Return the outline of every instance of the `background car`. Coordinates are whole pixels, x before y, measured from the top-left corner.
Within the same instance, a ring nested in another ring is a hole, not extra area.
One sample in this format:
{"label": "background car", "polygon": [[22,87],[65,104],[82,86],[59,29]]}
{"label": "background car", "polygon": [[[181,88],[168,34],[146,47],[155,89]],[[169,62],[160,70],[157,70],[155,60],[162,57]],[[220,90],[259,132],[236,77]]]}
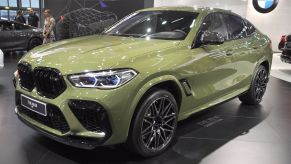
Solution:
{"label": "background car", "polygon": [[32,49],[37,46],[42,44],[42,30],[31,26],[15,22],[14,21],[0,20],[0,49],[5,52],[5,51],[9,51],[24,50],[28,51]]}
{"label": "background car", "polygon": [[280,42],[279,43],[278,48],[279,50],[283,50],[284,47],[286,42],[287,42],[287,37],[289,36],[283,35],[281,38]]}
{"label": "background car", "polygon": [[92,149],[101,145],[111,145],[125,143],[132,151],[145,157],[155,156],[167,150],[173,142],[178,121],[188,118],[195,113],[238,96],[243,104],[256,105],[262,101],[268,83],[273,53],[270,39],[259,31],[247,20],[229,11],[219,9],[183,7],[167,7],[141,10],[131,14],[100,35],[75,38],[37,47],[28,53],[20,60],[15,78],[16,90],[15,100],[17,105],[15,110],[21,121],[45,135],[65,144],[88,149]]}
{"label": "background car", "polygon": [[282,38],[281,40],[282,44],[283,45],[281,49],[282,50],[281,59],[282,62],[291,63],[291,35],[286,35],[285,37],[284,35],[284,39],[282,35],[283,40]]}

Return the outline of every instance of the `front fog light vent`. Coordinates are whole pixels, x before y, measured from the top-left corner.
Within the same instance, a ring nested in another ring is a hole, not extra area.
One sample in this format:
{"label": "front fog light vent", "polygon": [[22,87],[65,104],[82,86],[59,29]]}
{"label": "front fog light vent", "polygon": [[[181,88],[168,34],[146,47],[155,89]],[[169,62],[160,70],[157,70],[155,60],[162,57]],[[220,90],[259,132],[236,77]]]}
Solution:
{"label": "front fog light vent", "polygon": [[78,100],[70,100],[69,102],[69,106],[74,115],[83,126],[85,128],[89,131],[96,132],[105,132],[107,137],[111,134],[111,128],[110,126],[108,117],[106,112],[102,106],[96,102],[92,101]]}

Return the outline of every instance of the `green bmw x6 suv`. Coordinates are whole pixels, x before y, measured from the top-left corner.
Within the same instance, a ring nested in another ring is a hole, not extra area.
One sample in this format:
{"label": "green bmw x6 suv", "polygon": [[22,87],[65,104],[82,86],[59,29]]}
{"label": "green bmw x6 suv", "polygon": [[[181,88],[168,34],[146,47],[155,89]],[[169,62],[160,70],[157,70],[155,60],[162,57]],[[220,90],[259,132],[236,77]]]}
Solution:
{"label": "green bmw x6 suv", "polygon": [[238,96],[242,103],[255,105],[261,102],[267,86],[272,59],[271,40],[259,31],[247,20],[231,12],[219,9],[183,7],[162,7],[142,10],[133,13],[121,20],[101,34],[61,41],[50,44],[40,46],[27,53],[18,63],[18,69],[15,73],[16,100],[16,106],[15,110],[20,120],[32,128],[57,141],[73,146],[86,149],[92,149],[96,147],[124,143],[134,152],[146,157],[157,155],[169,148],[175,136],[178,121],[185,119],[195,113]]}

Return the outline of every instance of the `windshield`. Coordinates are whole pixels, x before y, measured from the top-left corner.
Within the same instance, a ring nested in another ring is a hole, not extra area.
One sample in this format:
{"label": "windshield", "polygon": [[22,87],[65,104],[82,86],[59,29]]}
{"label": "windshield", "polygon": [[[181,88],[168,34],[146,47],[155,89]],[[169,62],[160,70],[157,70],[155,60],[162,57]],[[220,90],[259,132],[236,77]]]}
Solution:
{"label": "windshield", "polygon": [[107,35],[121,36],[130,37],[137,37],[151,39],[155,39],[178,40],[184,40],[193,26],[198,15],[198,13],[181,11],[146,11],[134,13],[123,19],[104,33]]}

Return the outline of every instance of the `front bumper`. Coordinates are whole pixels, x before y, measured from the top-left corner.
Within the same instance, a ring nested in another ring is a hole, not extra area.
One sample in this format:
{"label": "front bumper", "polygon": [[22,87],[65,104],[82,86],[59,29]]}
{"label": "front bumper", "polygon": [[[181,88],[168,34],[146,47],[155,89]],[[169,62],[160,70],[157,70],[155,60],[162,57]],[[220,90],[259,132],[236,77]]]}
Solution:
{"label": "front bumper", "polygon": [[[59,96],[53,99],[44,97],[39,94],[36,89],[28,91],[20,87],[18,77],[15,79],[16,95],[22,94],[38,101],[55,106],[63,115],[68,125],[69,129],[62,132],[43,123],[36,119],[19,112],[19,102],[16,102],[16,109],[19,119],[30,127],[59,142],[76,147],[87,149],[92,149],[97,146],[112,145],[122,143],[126,141],[131,120],[133,112],[132,103],[133,98],[136,92],[133,88],[136,88],[136,85],[128,84],[122,88],[111,90],[103,90],[88,88],[76,88],[72,86],[66,78],[65,79],[66,83],[68,86],[66,90]],[[104,131],[96,130],[89,130],[93,127],[84,126],[83,122],[89,119],[76,118],[76,114],[81,112],[74,112],[70,103],[72,100],[81,101],[88,101],[100,104],[103,108],[108,118],[109,126],[104,126],[111,129]]]}
{"label": "front bumper", "polygon": [[287,63],[291,64],[291,53],[289,57],[289,55],[282,54],[280,58],[281,58],[281,61]]}
{"label": "front bumper", "polygon": [[[84,149],[91,150],[100,145],[102,141],[95,139],[83,137],[77,137],[73,135],[62,136],[58,136],[43,129],[44,128],[39,127],[32,123],[32,120],[29,121],[28,119],[22,116],[18,112],[18,107],[16,107],[15,110],[16,114],[17,114],[20,121],[21,121],[28,126],[37,131],[43,135],[56,141],[67,145],[75,147]],[[105,135],[103,133],[99,135],[101,136]]]}

